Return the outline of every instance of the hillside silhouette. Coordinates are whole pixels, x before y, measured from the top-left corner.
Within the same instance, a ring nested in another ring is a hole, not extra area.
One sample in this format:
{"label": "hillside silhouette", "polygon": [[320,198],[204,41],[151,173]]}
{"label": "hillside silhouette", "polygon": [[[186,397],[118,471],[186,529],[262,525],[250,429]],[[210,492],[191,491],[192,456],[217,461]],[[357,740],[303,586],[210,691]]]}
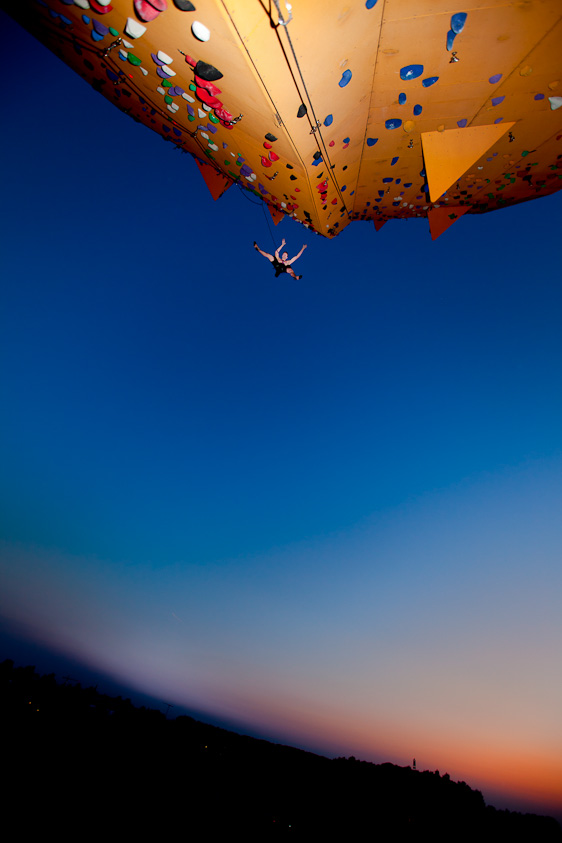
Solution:
{"label": "hillside silhouette", "polygon": [[261,840],[290,838],[316,840],[325,835],[328,839],[405,840],[424,833],[433,841],[562,841],[562,829],[553,818],[494,809],[485,805],[481,792],[437,772],[415,770],[387,763],[374,764],[350,758],[329,759],[309,752],[245,736],[183,716],[168,720],[161,711],[133,705],[129,699],[109,696],[71,681],[57,683],[54,674],[39,676],[33,667],[15,667],[11,659],[0,663],[0,706],[4,734],[3,759],[8,781],[5,791],[5,810],[25,837],[55,828],[58,837],[155,838],[176,834],[197,840],[238,832],[242,839]]}

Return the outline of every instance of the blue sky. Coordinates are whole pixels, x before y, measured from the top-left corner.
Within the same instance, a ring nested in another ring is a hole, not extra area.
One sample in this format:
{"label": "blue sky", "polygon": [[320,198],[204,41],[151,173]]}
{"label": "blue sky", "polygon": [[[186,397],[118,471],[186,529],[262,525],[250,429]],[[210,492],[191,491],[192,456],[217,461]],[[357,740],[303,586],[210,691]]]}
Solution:
{"label": "blue sky", "polygon": [[[233,187],[214,204],[192,159],[125,117],[2,14],[6,50],[1,75],[6,126],[0,139],[3,173],[0,455],[2,616],[31,637],[145,691],[232,721],[269,737],[337,754],[438,767],[512,805],[557,807],[559,786],[561,679],[556,660],[560,650],[561,363],[560,194],[487,215],[463,217],[433,244],[424,221],[389,221],[378,234],[368,223],[354,223],[331,243],[286,220],[274,229],[259,203]],[[309,245],[298,265],[303,281],[275,275],[251,245],[273,248],[271,230],[294,253]],[[537,785],[506,771],[525,764]]]}

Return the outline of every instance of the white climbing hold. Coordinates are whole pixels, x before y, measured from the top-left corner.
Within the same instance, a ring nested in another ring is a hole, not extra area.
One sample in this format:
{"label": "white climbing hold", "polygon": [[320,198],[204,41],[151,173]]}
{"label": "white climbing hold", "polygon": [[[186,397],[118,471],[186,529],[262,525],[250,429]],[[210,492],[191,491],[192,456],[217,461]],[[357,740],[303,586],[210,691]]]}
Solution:
{"label": "white climbing hold", "polygon": [[164,51],[159,50],[157,54],[157,58],[165,65],[167,65],[171,64],[173,60],[170,56],[163,52]]}
{"label": "white climbing hold", "polygon": [[191,28],[194,36],[199,40],[205,42],[209,40],[210,36],[210,30],[203,24],[198,21],[194,21]]}
{"label": "white climbing hold", "polygon": [[198,110],[198,114],[199,118],[206,118],[206,112],[199,108]]}
{"label": "white climbing hold", "polygon": [[126,60],[128,56],[128,54],[126,50],[120,49],[119,51],[119,55],[124,59]]}
{"label": "white climbing hold", "polygon": [[162,95],[164,95],[166,94],[166,90],[162,87],[160,86],[155,90],[158,90],[156,91]]}
{"label": "white climbing hold", "polygon": [[125,29],[126,34],[130,37],[134,39],[140,38],[146,31],[146,27],[142,25],[135,20],[131,18],[127,18]]}
{"label": "white climbing hold", "polygon": [[168,104],[167,109],[172,113],[178,112],[176,111],[179,110],[179,106],[177,104],[173,103],[172,104]]}
{"label": "white climbing hold", "polygon": [[79,8],[86,9],[90,8],[89,0],[74,0],[74,4],[78,6]]}
{"label": "white climbing hold", "polygon": [[175,76],[176,72],[168,66],[165,65],[161,67],[161,69],[166,75],[171,76]]}
{"label": "white climbing hold", "polygon": [[208,148],[212,149],[214,151],[218,151],[218,146],[213,143],[209,143]]}
{"label": "white climbing hold", "polygon": [[182,96],[183,100],[184,98],[187,102],[191,103],[195,102],[194,98],[184,92],[181,96]]}
{"label": "white climbing hold", "polygon": [[208,112],[212,111],[211,110],[211,107],[204,103],[203,104],[203,109]]}
{"label": "white climbing hold", "polygon": [[202,131],[200,136],[206,140],[209,140],[209,135],[207,133],[203,132]]}
{"label": "white climbing hold", "polygon": [[140,69],[143,74],[143,75],[147,76],[148,74],[148,70],[145,68],[141,66],[140,65]]}
{"label": "white climbing hold", "polygon": [[122,44],[123,42],[123,46],[128,49],[132,49],[133,48],[133,44],[132,44],[124,39],[123,38]]}
{"label": "white climbing hold", "polygon": [[556,96],[552,97],[549,97],[549,101],[551,105],[551,110],[556,110],[562,106],[562,97]]}
{"label": "white climbing hold", "polygon": [[112,0],[97,0],[98,5],[105,7],[110,5],[111,1]]}

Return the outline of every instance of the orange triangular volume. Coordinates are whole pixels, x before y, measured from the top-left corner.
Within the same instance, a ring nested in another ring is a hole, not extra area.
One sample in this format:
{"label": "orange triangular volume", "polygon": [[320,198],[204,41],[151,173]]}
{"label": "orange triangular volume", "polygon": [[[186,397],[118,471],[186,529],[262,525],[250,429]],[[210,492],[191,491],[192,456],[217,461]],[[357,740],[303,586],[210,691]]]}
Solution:
{"label": "orange triangular volume", "polygon": [[469,210],[469,205],[453,207],[443,206],[437,208],[433,208],[428,211],[428,218],[432,240],[435,240],[457,220]]}
{"label": "orange triangular volume", "polygon": [[384,219],[385,220],[378,219],[374,219],[373,222],[374,222],[374,226],[377,232],[381,229],[386,222],[388,220]]}
{"label": "orange triangular volume", "polygon": [[470,167],[484,155],[515,123],[504,123],[450,130],[421,133],[424,161],[431,201],[436,202],[447,190],[453,184],[468,171]]}
{"label": "orange triangular volume", "polygon": [[196,158],[196,162],[207,186],[214,200],[219,199],[231,185],[232,181],[228,177],[217,171],[212,166],[201,161]]}
{"label": "orange triangular volume", "polygon": [[282,212],[274,206],[268,203],[268,207],[275,225],[276,225],[284,218],[284,213]]}

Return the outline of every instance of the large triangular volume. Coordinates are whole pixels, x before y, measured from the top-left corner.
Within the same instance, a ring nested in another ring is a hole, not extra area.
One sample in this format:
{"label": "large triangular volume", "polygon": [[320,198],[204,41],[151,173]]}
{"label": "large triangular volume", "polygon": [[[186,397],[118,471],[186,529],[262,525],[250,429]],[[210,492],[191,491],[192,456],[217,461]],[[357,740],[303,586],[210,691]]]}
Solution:
{"label": "large triangular volume", "polygon": [[383,226],[387,221],[386,219],[373,219],[375,230],[378,232]]}
{"label": "large triangular volume", "polygon": [[435,202],[485,154],[515,123],[505,123],[448,130],[421,133],[424,161],[431,201]]}
{"label": "large triangular volume", "polygon": [[437,208],[433,208],[428,211],[428,218],[432,240],[435,240],[457,220],[469,210],[470,205],[452,207],[444,206]]}
{"label": "large triangular volume", "polygon": [[226,191],[230,187],[232,183],[231,179],[219,172],[212,166],[196,158],[195,161],[214,200],[219,199]]}
{"label": "large triangular volume", "polygon": [[275,226],[282,220],[285,215],[284,213],[274,206],[268,203],[267,205],[275,225]]}

